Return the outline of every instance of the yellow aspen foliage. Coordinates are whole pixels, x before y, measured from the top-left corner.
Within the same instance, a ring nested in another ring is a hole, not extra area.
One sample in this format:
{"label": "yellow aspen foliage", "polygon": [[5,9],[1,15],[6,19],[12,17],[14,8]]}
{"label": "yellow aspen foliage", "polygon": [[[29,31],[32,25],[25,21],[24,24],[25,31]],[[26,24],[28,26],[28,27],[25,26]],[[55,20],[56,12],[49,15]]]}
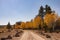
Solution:
{"label": "yellow aspen foliage", "polygon": [[29,22],[29,28],[32,28],[32,24],[33,26],[32,22]]}
{"label": "yellow aspen foliage", "polygon": [[48,27],[49,28],[51,28],[53,23],[56,21],[57,17],[58,16],[54,13],[50,13],[52,14],[46,14],[44,17],[44,21]]}
{"label": "yellow aspen foliage", "polygon": [[14,24],[14,28],[20,28],[20,26],[21,22],[17,22]]}
{"label": "yellow aspen foliage", "polygon": [[20,25],[15,24],[15,28],[17,29],[20,28]]}
{"label": "yellow aspen foliage", "polygon": [[25,28],[25,24],[26,26],[25,22],[22,22],[20,26],[20,28]]}
{"label": "yellow aspen foliage", "polygon": [[24,28],[29,28],[29,22],[26,22],[26,26],[25,24],[26,27]]}
{"label": "yellow aspen foliage", "polygon": [[36,16],[33,21],[33,26],[34,28],[38,28],[39,24],[40,25],[42,21],[40,16]]}
{"label": "yellow aspen foliage", "polygon": [[25,24],[26,28],[32,28],[32,22],[26,22],[26,26]]}

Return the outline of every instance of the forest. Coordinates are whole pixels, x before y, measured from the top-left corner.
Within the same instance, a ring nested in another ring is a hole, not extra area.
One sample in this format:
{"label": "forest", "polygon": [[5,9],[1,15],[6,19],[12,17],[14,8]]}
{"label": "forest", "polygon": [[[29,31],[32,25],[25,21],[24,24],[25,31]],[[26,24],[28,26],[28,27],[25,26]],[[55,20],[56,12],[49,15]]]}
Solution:
{"label": "forest", "polygon": [[[41,30],[48,31],[52,32],[50,31],[60,31],[60,16],[58,16],[58,15],[54,10],[53,11],[49,5],[45,5],[45,7],[41,6],[38,12],[38,15],[34,16],[36,17],[30,20],[32,21],[21,22],[20,20],[20,22],[16,22],[13,26],[13,28],[18,29],[36,29]],[[12,27],[10,25],[10,24],[9,22],[7,25],[7,26],[8,29]],[[8,26],[10,26],[9,28]]]}

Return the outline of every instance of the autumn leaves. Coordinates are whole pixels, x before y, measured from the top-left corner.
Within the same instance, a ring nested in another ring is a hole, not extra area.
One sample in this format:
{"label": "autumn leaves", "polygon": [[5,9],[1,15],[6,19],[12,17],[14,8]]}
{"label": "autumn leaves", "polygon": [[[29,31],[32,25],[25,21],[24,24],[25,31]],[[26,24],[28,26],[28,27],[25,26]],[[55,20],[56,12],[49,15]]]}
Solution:
{"label": "autumn leaves", "polygon": [[44,21],[49,28],[50,28],[54,25],[51,24],[54,24],[56,22],[57,16],[55,13],[50,13],[52,14],[46,14],[44,18]]}
{"label": "autumn leaves", "polygon": [[39,14],[31,21],[24,22],[20,22],[20,25],[16,24],[15,23],[15,28],[37,28],[38,30],[38,28],[46,26],[47,28],[51,28],[54,27],[55,24],[58,17],[58,15],[54,12],[51,10],[50,6],[46,5],[44,9],[42,5],[39,10]]}

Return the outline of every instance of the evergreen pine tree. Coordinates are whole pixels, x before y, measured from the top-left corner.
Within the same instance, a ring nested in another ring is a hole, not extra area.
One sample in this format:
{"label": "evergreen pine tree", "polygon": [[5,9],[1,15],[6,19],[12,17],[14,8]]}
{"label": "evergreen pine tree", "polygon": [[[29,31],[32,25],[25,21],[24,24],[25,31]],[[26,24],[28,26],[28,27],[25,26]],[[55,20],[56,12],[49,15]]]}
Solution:
{"label": "evergreen pine tree", "polygon": [[8,22],[7,27],[7,29],[11,29],[12,28],[10,24],[10,22]]}
{"label": "evergreen pine tree", "polygon": [[47,5],[45,7],[45,11],[46,13],[50,13],[51,15],[52,10],[51,12],[51,7]]}
{"label": "evergreen pine tree", "polygon": [[44,13],[44,10],[42,5],[39,10],[39,14],[38,15],[42,17],[43,17]]}

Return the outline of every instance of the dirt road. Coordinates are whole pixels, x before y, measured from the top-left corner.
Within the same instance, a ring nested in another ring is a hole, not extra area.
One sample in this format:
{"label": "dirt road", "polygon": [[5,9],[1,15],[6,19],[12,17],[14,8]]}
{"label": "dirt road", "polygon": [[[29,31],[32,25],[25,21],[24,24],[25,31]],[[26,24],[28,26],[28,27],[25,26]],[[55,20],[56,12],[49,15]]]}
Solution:
{"label": "dirt road", "polygon": [[46,40],[44,39],[38,35],[34,33],[31,31],[24,31],[24,33],[21,38],[20,40]]}

